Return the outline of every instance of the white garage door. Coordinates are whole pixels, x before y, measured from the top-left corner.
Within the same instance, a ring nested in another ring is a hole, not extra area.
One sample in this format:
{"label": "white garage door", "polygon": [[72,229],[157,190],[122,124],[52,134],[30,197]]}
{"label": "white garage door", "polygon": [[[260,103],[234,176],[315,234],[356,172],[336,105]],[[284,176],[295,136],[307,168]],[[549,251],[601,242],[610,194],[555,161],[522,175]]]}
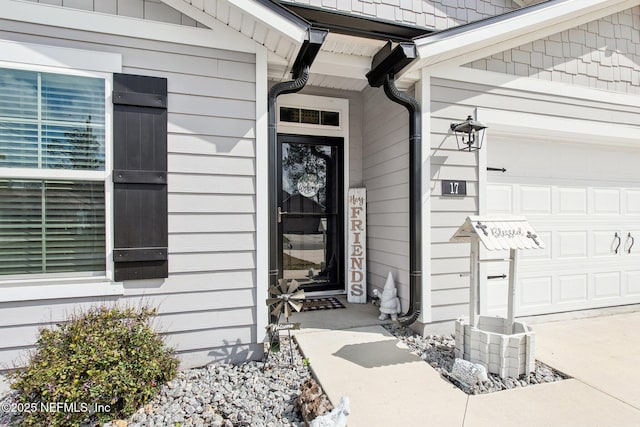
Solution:
{"label": "white garage door", "polygon": [[[493,138],[487,148],[487,166],[507,169],[506,173],[488,171],[487,213],[525,215],[546,244],[546,250],[522,252],[517,286],[516,315],[529,315],[636,303],[640,303],[640,149],[561,142],[497,139]],[[481,287],[481,306],[488,314],[504,314],[506,305],[507,282],[503,279],[489,279]],[[508,266],[504,263],[490,263],[483,269],[489,277],[508,274]]]}

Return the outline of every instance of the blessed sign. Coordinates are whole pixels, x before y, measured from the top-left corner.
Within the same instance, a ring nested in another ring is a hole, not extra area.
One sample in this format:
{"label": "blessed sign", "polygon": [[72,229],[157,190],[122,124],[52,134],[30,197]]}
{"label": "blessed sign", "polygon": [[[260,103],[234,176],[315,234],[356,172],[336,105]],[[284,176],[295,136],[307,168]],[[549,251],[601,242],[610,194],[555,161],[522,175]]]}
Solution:
{"label": "blessed sign", "polygon": [[366,303],[366,188],[350,188],[348,194],[348,282],[347,297],[349,303]]}
{"label": "blessed sign", "polygon": [[452,242],[467,242],[474,238],[478,238],[488,250],[521,249],[537,249],[545,247],[544,243],[525,218],[520,216],[487,217],[483,216],[470,216],[458,230],[451,239]]}

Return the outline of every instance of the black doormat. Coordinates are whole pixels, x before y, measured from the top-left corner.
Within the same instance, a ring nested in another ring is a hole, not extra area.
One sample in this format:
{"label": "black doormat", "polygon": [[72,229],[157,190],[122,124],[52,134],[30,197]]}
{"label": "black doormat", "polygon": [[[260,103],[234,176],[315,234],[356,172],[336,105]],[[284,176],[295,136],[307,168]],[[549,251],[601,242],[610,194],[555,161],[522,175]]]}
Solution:
{"label": "black doormat", "polygon": [[333,297],[325,297],[323,298],[319,298],[307,299],[303,301],[303,305],[302,312],[308,311],[327,310],[331,309],[346,308],[337,298]]}

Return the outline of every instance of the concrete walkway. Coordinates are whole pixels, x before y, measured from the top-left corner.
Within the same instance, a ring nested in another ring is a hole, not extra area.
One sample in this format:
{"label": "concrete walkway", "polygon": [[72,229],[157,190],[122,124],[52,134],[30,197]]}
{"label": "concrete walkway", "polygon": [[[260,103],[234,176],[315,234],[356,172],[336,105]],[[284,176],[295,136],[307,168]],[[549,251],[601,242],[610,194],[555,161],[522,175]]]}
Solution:
{"label": "concrete walkway", "polygon": [[640,333],[640,312],[536,325],[538,359],[572,376],[570,380],[477,396],[468,396],[443,379],[428,365],[380,326],[357,327],[345,330],[307,329],[295,336],[304,355],[309,358],[314,373],[332,402],[337,404],[342,396],[348,396],[351,404],[350,427],[371,426],[500,427],[552,426],[609,427],[640,426]]}

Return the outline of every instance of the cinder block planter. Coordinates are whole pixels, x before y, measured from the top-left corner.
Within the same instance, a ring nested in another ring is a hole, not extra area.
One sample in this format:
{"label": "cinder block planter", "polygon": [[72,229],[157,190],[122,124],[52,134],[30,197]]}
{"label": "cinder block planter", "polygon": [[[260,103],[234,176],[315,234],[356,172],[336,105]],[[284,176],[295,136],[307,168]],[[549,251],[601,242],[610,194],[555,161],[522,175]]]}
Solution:
{"label": "cinder block planter", "polygon": [[484,365],[490,373],[496,374],[503,378],[510,377],[516,378],[523,374],[527,374],[535,370],[535,332],[523,322],[514,321],[512,329],[507,319],[499,317],[478,316],[476,326],[469,324],[468,320],[463,318],[456,320],[455,325],[455,357]]}

